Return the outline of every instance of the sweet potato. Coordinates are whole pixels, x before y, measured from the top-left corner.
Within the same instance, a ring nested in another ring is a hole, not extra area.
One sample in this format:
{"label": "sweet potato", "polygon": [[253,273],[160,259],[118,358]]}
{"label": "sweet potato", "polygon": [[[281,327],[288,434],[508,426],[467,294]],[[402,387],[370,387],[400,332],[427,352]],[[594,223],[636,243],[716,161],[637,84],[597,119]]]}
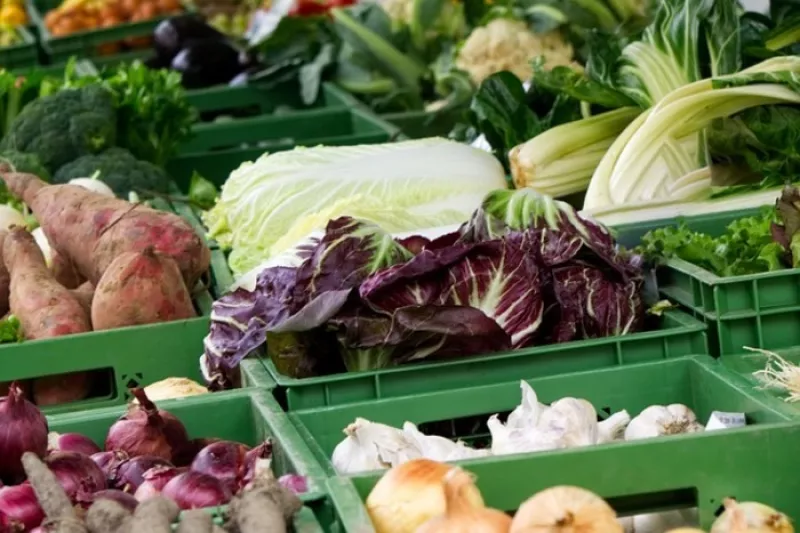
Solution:
{"label": "sweet potato", "polygon": [[72,294],[81,304],[85,311],[87,316],[91,316],[91,307],[95,289],[91,282],[87,281],[76,288],[69,290]]}
{"label": "sweet potato", "polygon": [[36,405],[41,406],[58,405],[82,400],[87,398],[91,392],[92,378],[92,373],[88,372],[70,372],[72,373],[61,374],[43,377],[33,380],[33,390],[32,399]]}
{"label": "sweet potato", "polygon": [[52,251],[50,268],[56,280],[67,289],[75,289],[82,285],[86,280],[69,258],[54,249]]}
{"label": "sweet potato", "polygon": [[191,289],[210,265],[210,251],[201,238],[186,221],[174,214],[155,210],[144,206],[105,196],[75,185],[49,185],[32,174],[10,172],[8,167],[0,166],[0,176],[13,194],[20,198],[30,207],[54,249],[70,258],[84,277],[96,285],[109,265],[120,255],[127,252],[139,252],[151,246],[155,251],[173,258],[179,268],[187,287]]}
{"label": "sweet potato", "polygon": [[151,246],[140,252],[123,253],[109,265],[97,286],[93,300],[91,317],[95,330],[100,330],[190,318],[196,316],[189,292],[184,283],[177,265],[171,257],[156,253]]}
{"label": "sweet potato", "polygon": [[44,258],[32,235],[25,228],[13,227],[5,237],[2,250],[4,263],[10,274],[10,293],[9,302],[11,311],[19,320],[26,339],[41,339],[91,331],[89,318],[80,303],[68,290],[55,281],[52,274],[47,268]]}

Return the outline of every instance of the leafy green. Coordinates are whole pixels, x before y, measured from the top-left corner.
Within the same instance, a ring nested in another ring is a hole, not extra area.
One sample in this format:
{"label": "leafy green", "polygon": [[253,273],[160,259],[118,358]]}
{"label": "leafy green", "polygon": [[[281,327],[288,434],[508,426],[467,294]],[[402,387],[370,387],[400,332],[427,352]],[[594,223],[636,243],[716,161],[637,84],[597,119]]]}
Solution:
{"label": "leafy green", "polygon": [[109,90],[112,95],[117,117],[117,145],[128,150],[138,158],[160,166],[177,153],[180,146],[191,134],[191,125],[196,121],[196,110],[188,103],[179,73],[164,69],[160,70],[147,68],[140,60],[107,69],[98,75],[88,76],[67,72],[66,87],[84,87],[88,85],[99,85]]}
{"label": "leafy green", "polygon": [[649,232],[642,238],[642,245],[636,250],[651,259],[668,258],[675,257],[696,265],[722,277],[750,274],[779,270],[787,267],[784,263],[785,249],[778,243],[773,240],[772,227],[779,219],[774,208],[770,207],[764,209],[760,214],[735,220],[728,225],[722,235],[715,237],[705,233],[692,231],[684,222]]}

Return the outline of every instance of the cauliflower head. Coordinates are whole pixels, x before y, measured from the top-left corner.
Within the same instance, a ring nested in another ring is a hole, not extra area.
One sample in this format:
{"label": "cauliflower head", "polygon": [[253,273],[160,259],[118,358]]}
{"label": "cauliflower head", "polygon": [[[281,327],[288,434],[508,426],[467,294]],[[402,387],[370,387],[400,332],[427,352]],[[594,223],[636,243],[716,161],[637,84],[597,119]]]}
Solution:
{"label": "cauliflower head", "polygon": [[572,45],[564,40],[560,32],[556,31],[540,34],[532,33],[524,22],[503,18],[491,20],[486,26],[477,28],[470,34],[458,52],[455,63],[458,68],[468,73],[473,82],[478,86],[491,75],[501,71],[510,71],[522,81],[529,81],[533,75],[532,61],[539,57],[543,58],[545,70],[560,66],[568,66],[582,71],[582,66],[573,60],[574,52]]}

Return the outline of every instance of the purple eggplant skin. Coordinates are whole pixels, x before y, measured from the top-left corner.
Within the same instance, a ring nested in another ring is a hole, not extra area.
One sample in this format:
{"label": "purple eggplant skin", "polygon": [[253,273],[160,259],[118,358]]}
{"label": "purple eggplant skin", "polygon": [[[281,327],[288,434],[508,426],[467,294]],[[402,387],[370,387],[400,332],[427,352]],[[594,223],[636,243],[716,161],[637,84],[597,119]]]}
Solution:
{"label": "purple eggplant skin", "polygon": [[206,23],[201,15],[194,13],[189,13],[171,17],[158,24],[153,33],[154,48],[162,63],[170,64],[180,51],[193,43],[208,41],[226,41],[227,37],[222,33]]}
{"label": "purple eggplant skin", "polygon": [[171,69],[181,73],[183,84],[186,89],[192,89],[203,88],[228,83],[245,69],[239,63],[239,51],[227,42],[223,41],[204,41],[202,42],[194,43],[182,49],[173,59],[171,63]]}

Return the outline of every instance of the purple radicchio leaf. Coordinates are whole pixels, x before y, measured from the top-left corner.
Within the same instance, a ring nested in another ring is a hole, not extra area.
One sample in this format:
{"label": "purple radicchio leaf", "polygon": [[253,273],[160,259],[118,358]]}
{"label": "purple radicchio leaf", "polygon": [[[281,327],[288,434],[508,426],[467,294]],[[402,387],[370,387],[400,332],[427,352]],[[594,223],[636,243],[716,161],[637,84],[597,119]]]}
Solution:
{"label": "purple radicchio leaf", "polygon": [[536,243],[528,232],[517,232],[497,240],[473,244],[459,244],[436,250],[426,250],[407,263],[380,272],[366,280],[360,288],[361,298],[377,313],[392,314],[408,306],[444,306],[469,307],[479,310],[487,317],[495,321],[512,339],[511,347],[520,347],[529,344],[541,324],[544,302],[541,288],[542,276],[533,249]]}
{"label": "purple radicchio leaf", "polygon": [[553,289],[560,308],[560,318],[552,336],[552,342],[564,342],[578,338],[593,338],[627,334],[641,329],[644,313],[644,304],[640,295],[643,279],[619,280],[617,275],[605,275],[600,269],[576,264],[556,268],[553,272]]}
{"label": "purple radicchio leaf", "polygon": [[461,306],[426,305],[402,307],[394,310],[390,315],[380,314],[363,307],[342,313],[330,321],[331,328],[335,327],[347,371],[373,370],[428,358],[437,359],[474,355],[510,349],[511,344],[510,337],[498,324],[478,309]]}
{"label": "purple radicchio leaf", "polygon": [[309,257],[298,269],[294,296],[296,302],[307,303],[319,295],[331,291],[349,290],[355,288],[368,276],[379,270],[411,259],[413,254],[393,239],[391,235],[381,229],[377,225],[347,217],[340,217],[327,223],[325,234]]}
{"label": "purple radicchio leaf", "polygon": [[258,275],[255,290],[251,291],[241,288],[223,296],[212,305],[209,334],[204,340],[203,372],[210,386],[218,388],[230,387],[235,380],[233,371],[248,354],[264,344],[268,327],[288,319],[294,287],[295,269],[287,267],[272,267],[264,270]]}

